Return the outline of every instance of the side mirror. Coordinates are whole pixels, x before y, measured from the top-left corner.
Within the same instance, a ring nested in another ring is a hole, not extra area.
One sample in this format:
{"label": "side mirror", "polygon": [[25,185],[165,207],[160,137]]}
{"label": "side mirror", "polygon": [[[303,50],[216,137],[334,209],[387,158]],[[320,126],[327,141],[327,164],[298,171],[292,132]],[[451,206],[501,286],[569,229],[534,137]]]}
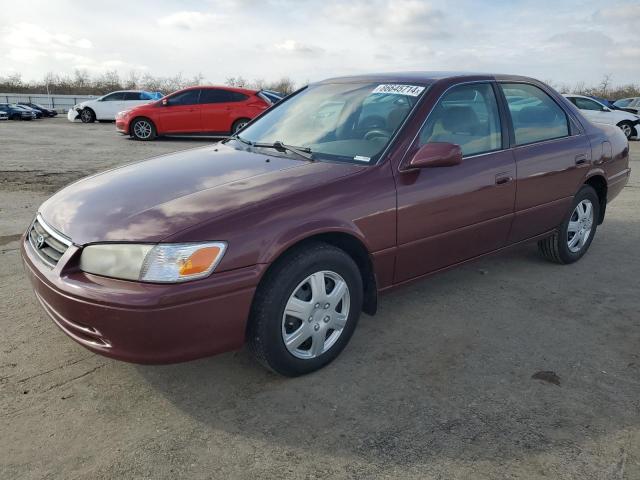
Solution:
{"label": "side mirror", "polygon": [[443,142],[434,142],[425,144],[420,148],[406,165],[405,170],[439,167],[447,167],[461,164],[462,160],[462,151],[460,145]]}
{"label": "side mirror", "polygon": [[611,112],[611,109],[605,106],[602,109],[602,111],[609,112]]}
{"label": "side mirror", "polygon": [[167,98],[163,98],[161,102],[163,106],[168,106],[169,104],[169,102]]}

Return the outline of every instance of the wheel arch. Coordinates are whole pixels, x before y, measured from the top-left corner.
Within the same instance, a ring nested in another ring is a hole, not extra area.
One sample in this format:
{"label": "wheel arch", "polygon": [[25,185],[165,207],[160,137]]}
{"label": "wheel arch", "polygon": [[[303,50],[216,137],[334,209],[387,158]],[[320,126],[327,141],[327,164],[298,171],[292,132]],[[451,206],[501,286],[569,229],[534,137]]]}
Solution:
{"label": "wheel arch", "polygon": [[590,185],[597,193],[600,205],[600,211],[598,220],[598,224],[602,224],[604,220],[606,209],[607,203],[607,199],[608,185],[605,177],[603,172],[594,172],[585,179],[584,184],[586,185]]}
{"label": "wheel arch", "polygon": [[276,265],[294,251],[303,248],[308,244],[316,242],[323,242],[334,246],[346,252],[354,261],[358,267],[363,281],[363,301],[362,310],[369,315],[374,315],[377,310],[377,284],[373,262],[363,239],[352,232],[342,229],[330,229],[322,231],[317,231],[305,236],[296,237],[290,241],[278,251],[272,255],[268,262],[269,266],[263,275],[258,285],[262,284]]}

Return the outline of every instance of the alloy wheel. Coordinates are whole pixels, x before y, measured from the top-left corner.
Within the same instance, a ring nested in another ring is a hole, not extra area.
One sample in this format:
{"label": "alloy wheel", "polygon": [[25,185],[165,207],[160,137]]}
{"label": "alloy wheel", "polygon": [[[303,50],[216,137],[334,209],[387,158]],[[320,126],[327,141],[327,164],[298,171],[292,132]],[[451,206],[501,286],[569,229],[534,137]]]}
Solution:
{"label": "alloy wheel", "polygon": [[632,133],[632,127],[628,124],[625,123],[620,126],[624,134],[629,139]]}
{"label": "alloy wheel", "polygon": [[320,271],[310,275],[297,285],[286,304],[282,318],[282,339],[288,351],[294,356],[301,359],[313,359],[328,351],[336,342],[342,333],[349,317],[350,305],[350,295],[349,288],[345,280],[337,273],[330,271]]}
{"label": "alloy wheel", "polygon": [[589,239],[592,229],[594,217],[594,211],[592,202],[588,199],[584,199],[577,204],[571,216],[567,229],[567,245],[569,250],[574,253],[579,252],[585,245]]}
{"label": "alloy wheel", "polygon": [[135,123],[133,128],[135,136],[141,139],[146,139],[150,137],[152,132],[152,128],[150,123],[145,120],[140,120]]}

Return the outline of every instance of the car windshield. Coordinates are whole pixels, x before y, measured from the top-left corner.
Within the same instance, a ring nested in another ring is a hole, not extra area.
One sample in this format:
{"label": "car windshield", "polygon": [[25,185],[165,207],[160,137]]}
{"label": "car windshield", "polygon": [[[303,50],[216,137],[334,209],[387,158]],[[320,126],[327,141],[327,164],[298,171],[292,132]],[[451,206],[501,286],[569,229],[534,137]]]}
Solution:
{"label": "car windshield", "polygon": [[630,104],[633,100],[633,98],[628,98],[630,99],[621,99],[614,102],[613,105],[617,106],[618,107],[625,107]]}
{"label": "car windshield", "polygon": [[274,107],[263,116],[240,132],[238,140],[245,143],[267,145],[279,142],[310,151],[313,160],[326,160],[362,163],[374,163],[393,137],[425,91],[427,87],[417,85],[367,83],[324,83],[310,86]]}

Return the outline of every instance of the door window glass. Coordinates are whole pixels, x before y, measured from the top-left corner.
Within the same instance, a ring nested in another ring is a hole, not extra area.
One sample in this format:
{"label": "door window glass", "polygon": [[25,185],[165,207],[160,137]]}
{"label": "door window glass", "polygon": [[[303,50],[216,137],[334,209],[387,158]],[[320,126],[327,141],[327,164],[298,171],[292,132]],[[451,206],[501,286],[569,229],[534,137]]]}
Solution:
{"label": "door window glass", "polygon": [[230,101],[230,96],[228,91],[217,89],[203,89],[200,98],[200,103],[204,104],[221,103],[226,103]]}
{"label": "door window glass", "polygon": [[513,84],[505,83],[501,85],[507,101],[514,129],[516,144],[521,145],[569,136],[569,128],[568,119],[564,111],[552,98],[538,87],[527,84]]}
{"label": "door window glass", "polygon": [[180,92],[168,98],[168,104],[172,106],[187,105],[197,104],[200,90],[194,89]]}
{"label": "door window glass", "polygon": [[460,145],[464,156],[475,155],[500,149],[502,144],[500,121],[496,99],[491,83],[474,83],[455,87],[448,91],[439,101],[430,114],[419,135],[420,145],[437,142],[445,142]]}
{"label": "door window glass", "polygon": [[124,92],[116,92],[111,94],[110,94],[102,98],[102,101],[120,101],[124,99]]}

